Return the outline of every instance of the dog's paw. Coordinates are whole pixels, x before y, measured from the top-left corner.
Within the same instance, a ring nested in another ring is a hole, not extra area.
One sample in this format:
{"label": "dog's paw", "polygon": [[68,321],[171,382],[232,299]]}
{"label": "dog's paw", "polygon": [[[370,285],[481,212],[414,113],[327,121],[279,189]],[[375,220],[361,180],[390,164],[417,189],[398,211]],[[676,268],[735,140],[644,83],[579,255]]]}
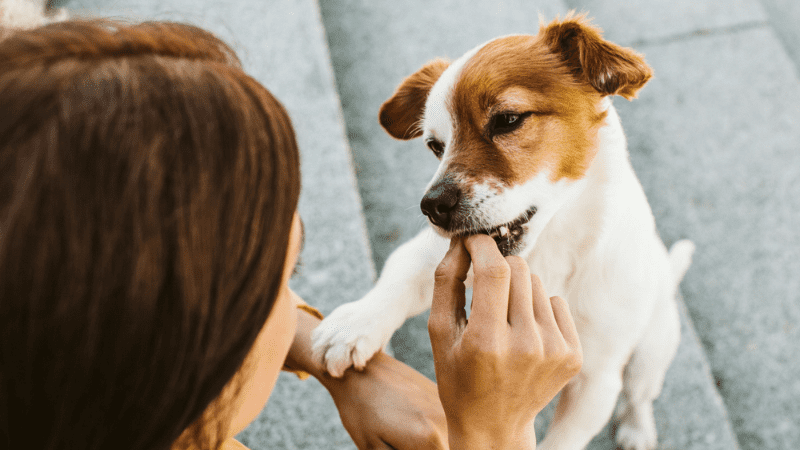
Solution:
{"label": "dog's paw", "polygon": [[375,310],[363,301],[358,301],[341,305],[328,316],[321,323],[312,333],[312,350],[314,359],[321,362],[330,375],[337,378],[342,376],[347,368],[353,366],[358,370],[362,370],[375,353],[385,347],[394,331],[385,319],[385,314]]}
{"label": "dog's paw", "polygon": [[620,423],[616,431],[616,441],[619,449],[626,450],[654,450],[657,445],[657,435],[654,427],[647,427],[637,426],[626,421]]}

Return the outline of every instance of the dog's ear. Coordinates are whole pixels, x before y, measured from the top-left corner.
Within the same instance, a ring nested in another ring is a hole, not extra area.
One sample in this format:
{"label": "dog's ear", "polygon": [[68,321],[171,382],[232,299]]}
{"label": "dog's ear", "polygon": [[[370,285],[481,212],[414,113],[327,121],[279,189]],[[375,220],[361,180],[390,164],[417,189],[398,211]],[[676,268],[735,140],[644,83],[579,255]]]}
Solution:
{"label": "dog's ear", "polygon": [[557,19],[546,26],[542,24],[540,28],[540,34],[548,46],[562,57],[576,78],[589,83],[595,90],[605,95],[619,95],[629,100],[636,97],[636,93],[652,76],[652,70],[641,55],[630,49],[622,47],[602,39],[602,31],[592,25],[585,15],[576,15],[572,12],[563,20]]}
{"label": "dog's ear", "polygon": [[421,136],[420,122],[422,117],[427,96],[434,84],[449,65],[448,61],[437,59],[427,63],[418,71],[404,79],[390,98],[382,104],[379,114],[379,122],[387,132],[396,139],[408,140]]}

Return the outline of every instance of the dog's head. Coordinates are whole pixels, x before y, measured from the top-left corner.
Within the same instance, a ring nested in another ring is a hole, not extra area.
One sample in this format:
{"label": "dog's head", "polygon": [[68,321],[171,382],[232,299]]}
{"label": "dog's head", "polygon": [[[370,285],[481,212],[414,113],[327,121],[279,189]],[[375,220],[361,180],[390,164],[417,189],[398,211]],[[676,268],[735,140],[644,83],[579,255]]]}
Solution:
{"label": "dog's head", "polygon": [[504,255],[523,253],[530,249],[544,226],[569,197],[574,197],[597,151],[597,134],[607,114],[601,102],[608,95],[620,95],[629,99],[651,78],[651,71],[640,55],[602,39],[601,33],[582,16],[570,15],[540,28],[537,36],[517,35],[498,38],[480,46],[453,62],[435,59],[404,80],[380,111],[380,122],[391,136],[405,140],[420,137],[442,162],[421,202],[421,208],[436,230],[445,236],[485,233],[492,235]]}

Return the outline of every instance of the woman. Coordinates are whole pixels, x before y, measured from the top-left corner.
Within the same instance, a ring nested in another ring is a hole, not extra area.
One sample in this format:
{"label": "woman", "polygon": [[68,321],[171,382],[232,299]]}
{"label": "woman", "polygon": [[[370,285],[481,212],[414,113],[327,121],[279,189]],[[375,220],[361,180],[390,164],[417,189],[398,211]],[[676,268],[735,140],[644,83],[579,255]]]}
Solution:
{"label": "woman", "polygon": [[[521,258],[503,258],[486,235],[456,240],[439,268],[430,323],[438,386],[385,354],[376,355],[363,374],[352,372],[340,380],[329,378],[310,356],[310,333],[320,318],[287,287],[300,248],[302,229],[296,210],[300,187],[298,151],[287,113],[265,88],[242,72],[238,59],[226,45],[207,32],[191,26],[163,23],[125,25],[109,22],[74,22],[17,32],[0,43],[0,335],[0,448],[71,449],[197,449],[242,448],[232,437],[252,421],[266,403],[281,367],[313,374],[331,391],[347,429],[361,448],[534,448],[533,417],[580,368],[580,346],[564,300],[548,298]],[[471,321],[465,320],[463,280],[471,263],[475,276]]]}

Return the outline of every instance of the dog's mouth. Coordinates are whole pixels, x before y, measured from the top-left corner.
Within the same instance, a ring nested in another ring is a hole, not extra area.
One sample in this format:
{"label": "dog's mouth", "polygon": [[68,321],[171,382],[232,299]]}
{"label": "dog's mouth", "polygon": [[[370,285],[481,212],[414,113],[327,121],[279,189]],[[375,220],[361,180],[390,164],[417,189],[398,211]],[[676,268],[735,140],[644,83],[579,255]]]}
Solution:
{"label": "dog's mouth", "polygon": [[515,254],[519,249],[524,230],[523,226],[530,221],[532,217],[536,214],[537,209],[534,205],[513,221],[489,228],[481,229],[473,229],[454,233],[459,236],[466,236],[478,234],[486,234],[494,239],[502,255],[507,256]]}

